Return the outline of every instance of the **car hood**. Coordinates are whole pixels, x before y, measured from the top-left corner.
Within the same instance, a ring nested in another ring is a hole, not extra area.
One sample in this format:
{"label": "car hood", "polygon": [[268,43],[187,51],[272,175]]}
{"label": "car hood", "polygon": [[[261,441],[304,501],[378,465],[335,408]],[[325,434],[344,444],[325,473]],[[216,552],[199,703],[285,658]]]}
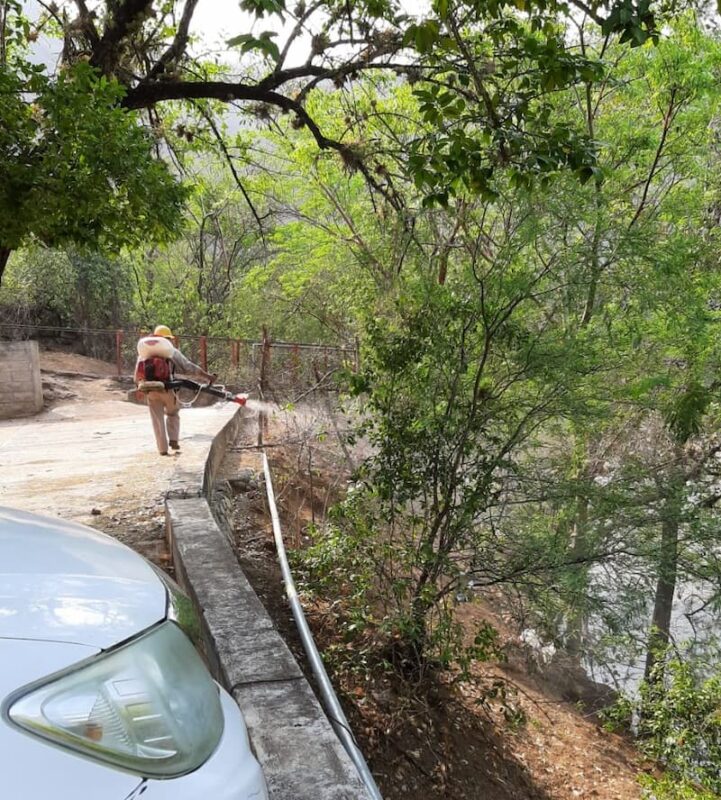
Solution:
{"label": "car hood", "polygon": [[167,616],[167,595],[165,587],[150,565],[132,550],[110,537],[83,526],[0,507],[0,638],[50,641],[74,643],[105,649],[137,634]]}

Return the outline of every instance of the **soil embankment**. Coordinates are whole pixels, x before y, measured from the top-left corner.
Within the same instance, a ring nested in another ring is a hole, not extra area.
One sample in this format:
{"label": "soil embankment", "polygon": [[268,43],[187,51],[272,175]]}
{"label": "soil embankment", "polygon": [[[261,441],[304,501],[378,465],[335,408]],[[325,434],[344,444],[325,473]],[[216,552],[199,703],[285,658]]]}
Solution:
{"label": "soil embankment", "polygon": [[[360,745],[387,800],[403,800],[413,795],[434,800],[565,800],[596,798],[600,800],[638,800],[642,793],[636,778],[643,765],[633,746],[622,737],[607,732],[578,704],[568,700],[563,680],[543,678],[524,655],[520,642],[500,616],[477,600],[462,605],[460,615],[469,628],[484,619],[498,627],[512,655],[507,663],[477,664],[474,681],[455,688],[443,682],[421,696],[392,676],[375,671],[363,676],[337,672],[333,676]],[[266,508],[260,460],[255,444],[255,432],[250,430],[225,461],[223,476],[235,485],[232,512],[236,547],[242,567],[301,664],[305,661],[285,599]],[[319,443],[309,465],[307,429],[300,437],[297,425],[277,417],[265,434],[288,547],[302,547],[307,524],[321,521],[325,510],[342,491],[345,477],[341,455],[333,452],[328,438]],[[309,620],[319,645],[327,650],[345,646],[329,609],[319,606],[309,609]],[[494,683],[504,688],[496,700],[483,699]],[[332,673],[334,659],[326,659]]]}

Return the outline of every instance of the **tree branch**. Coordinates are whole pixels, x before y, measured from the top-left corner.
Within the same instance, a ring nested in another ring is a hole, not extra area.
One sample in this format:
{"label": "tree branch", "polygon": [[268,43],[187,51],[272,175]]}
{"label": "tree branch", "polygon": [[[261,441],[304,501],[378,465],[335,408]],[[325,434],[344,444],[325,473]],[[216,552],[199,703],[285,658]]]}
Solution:
{"label": "tree branch", "polygon": [[91,65],[100,69],[105,75],[113,72],[116,66],[118,46],[131,30],[132,25],[145,15],[152,6],[153,0],[124,0],[115,6],[114,10],[110,17],[103,34],[90,60]]}
{"label": "tree branch", "polygon": [[158,103],[171,100],[188,100],[213,99],[225,102],[240,100],[267,104],[295,114],[298,119],[310,131],[320,149],[332,149],[338,152],[349,169],[361,172],[369,185],[381,194],[397,210],[404,204],[395,192],[379,184],[368,166],[353,147],[325,136],[318,125],[297,100],[255,85],[237,83],[206,81],[158,81],[141,83],[129,90],[121,105],[127,109],[148,108]]}
{"label": "tree branch", "polygon": [[641,199],[634,215],[628,227],[629,231],[635,225],[646,207],[650,188],[658,169],[660,160],[665,147],[667,138],[676,113],[677,108],[675,104],[677,89],[674,87],[671,91],[668,108],[664,116],[661,137],[647,178],[644,187]]}
{"label": "tree branch", "polygon": [[178,60],[185,51],[189,36],[189,28],[198,0],[186,0],[182,15],[174,38],[172,43],[153,66],[148,75],[148,79],[154,79],[166,72],[167,67],[174,62]]}
{"label": "tree branch", "polygon": [[84,29],[87,35],[93,49],[97,48],[100,42],[100,38],[93,20],[95,14],[91,14],[84,0],[75,0],[75,3],[78,9],[80,17],[84,24]]}
{"label": "tree branch", "polygon": [[281,52],[276,72],[280,71],[282,66],[285,62],[292,44],[302,32],[306,22],[323,4],[323,0],[318,0],[314,3],[302,14],[298,18],[297,23],[289,35]]}
{"label": "tree branch", "polygon": [[257,223],[261,238],[264,244],[266,244],[263,222],[256,209],[245,187],[241,181],[221,132],[217,126],[212,116],[203,108],[199,107],[199,111],[209,126],[228,165],[236,184],[240,190]]}

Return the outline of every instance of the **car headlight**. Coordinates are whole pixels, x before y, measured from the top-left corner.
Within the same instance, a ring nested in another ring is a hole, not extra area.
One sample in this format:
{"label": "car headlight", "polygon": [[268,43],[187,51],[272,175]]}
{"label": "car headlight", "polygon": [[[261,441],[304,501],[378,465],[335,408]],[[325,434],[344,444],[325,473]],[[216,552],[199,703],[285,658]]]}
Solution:
{"label": "car headlight", "polygon": [[22,729],[85,755],[146,777],[171,778],[191,772],[205,762],[217,746],[223,732],[223,717],[217,688],[189,640],[173,622],[165,622],[143,635],[76,668],[24,689],[20,697],[15,695],[5,712],[8,719]]}

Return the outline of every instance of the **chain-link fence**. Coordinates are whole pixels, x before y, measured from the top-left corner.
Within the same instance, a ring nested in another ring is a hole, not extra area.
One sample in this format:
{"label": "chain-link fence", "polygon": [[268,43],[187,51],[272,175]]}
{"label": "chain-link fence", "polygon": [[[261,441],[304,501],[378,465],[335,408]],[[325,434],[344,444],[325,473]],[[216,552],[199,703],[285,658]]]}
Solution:
{"label": "chain-link fence", "polygon": [[[336,378],[346,370],[355,371],[358,367],[358,347],[298,342],[274,341],[265,329],[259,340],[197,336],[182,334],[175,337],[176,346],[192,361],[207,371],[218,375],[218,381],[241,391],[247,391],[278,403],[294,402],[317,390],[330,390],[336,386]],[[66,327],[12,323],[0,323],[0,340],[36,339],[48,347],[56,347],[115,364],[119,376],[132,375],[137,357],[137,339],[151,332],[138,330],[75,329]]]}

